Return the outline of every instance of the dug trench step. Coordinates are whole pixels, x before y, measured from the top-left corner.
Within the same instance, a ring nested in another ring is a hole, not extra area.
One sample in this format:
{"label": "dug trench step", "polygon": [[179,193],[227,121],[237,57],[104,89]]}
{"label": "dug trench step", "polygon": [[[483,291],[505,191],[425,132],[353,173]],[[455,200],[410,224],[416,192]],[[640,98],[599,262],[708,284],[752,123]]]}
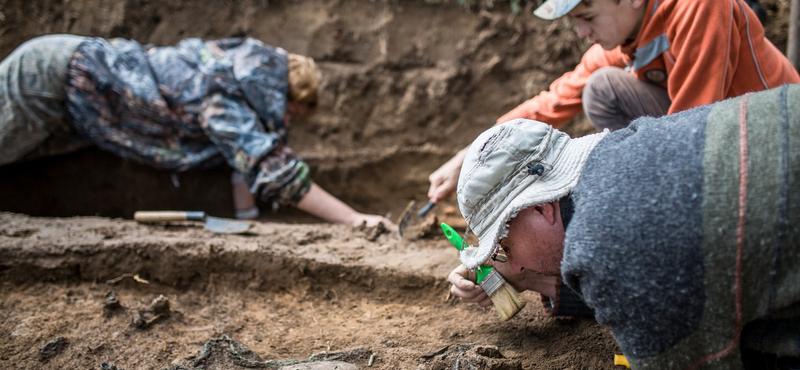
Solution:
{"label": "dug trench step", "polygon": [[38,218],[18,214],[0,213],[0,224],[4,225],[0,233],[0,280],[12,282],[69,280],[106,282],[124,276],[176,287],[188,287],[206,283],[211,275],[228,283],[261,290],[289,289],[301,285],[322,291],[331,288],[367,289],[376,297],[406,297],[410,299],[438,299],[446,289],[446,274],[457,262],[457,255],[448,246],[446,240],[429,240],[412,243],[396,239],[394,235],[383,234],[373,241],[365,239],[362,231],[337,225],[257,224],[250,235],[213,235],[195,224],[151,226],[138,224],[132,220],[112,219],[95,217],[57,218]]}

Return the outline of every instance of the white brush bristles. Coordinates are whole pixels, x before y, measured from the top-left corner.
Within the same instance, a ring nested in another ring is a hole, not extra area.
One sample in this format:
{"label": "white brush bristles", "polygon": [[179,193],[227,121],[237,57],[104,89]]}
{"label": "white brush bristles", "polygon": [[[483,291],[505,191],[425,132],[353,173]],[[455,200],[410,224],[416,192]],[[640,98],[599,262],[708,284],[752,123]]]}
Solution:
{"label": "white brush bristles", "polygon": [[526,304],[526,303],[521,296],[511,285],[504,281],[504,283],[490,297],[497,312],[498,318],[502,321],[506,321],[519,312]]}

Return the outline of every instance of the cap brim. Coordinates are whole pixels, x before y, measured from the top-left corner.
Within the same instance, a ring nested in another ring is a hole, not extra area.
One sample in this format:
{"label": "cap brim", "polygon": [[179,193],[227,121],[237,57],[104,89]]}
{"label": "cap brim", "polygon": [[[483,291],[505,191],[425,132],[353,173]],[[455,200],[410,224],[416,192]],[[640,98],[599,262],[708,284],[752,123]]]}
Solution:
{"label": "cap brim", "polygon": [[587,157],[596,145],[605,135],[608,131],[603,132],[568,140],[563,150],[553,168],[519,194],[508,206],[504,208],[494,222],[488,226],[483,234],[478,236],[479,242],[478,247],[466,247],[460,254],[460,260],[466,267],[472,269],[487,262],[498,241],[507,235],[507,222],[514,217],[522,210],[534,205],[547,203],[561,198],[569,194],[576,185]]}
{"label": "cap brim", "polygon": [[534,10],[534,15],[545,20],[554,20],[564,16],[574,9],[581,0],[547,0],[540,6]]}

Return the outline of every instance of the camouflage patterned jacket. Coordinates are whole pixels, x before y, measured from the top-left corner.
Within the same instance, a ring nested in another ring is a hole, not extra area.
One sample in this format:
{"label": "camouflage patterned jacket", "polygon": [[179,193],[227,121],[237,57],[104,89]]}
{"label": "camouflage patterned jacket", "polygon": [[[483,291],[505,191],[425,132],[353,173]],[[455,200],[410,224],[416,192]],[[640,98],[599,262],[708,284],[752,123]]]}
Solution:
{"label": "camouflage patterned jacket", "polygon": [[309,189],[311,182],[307,164],[295,156],[286,145],[287,135],[284,123],[288,85],[287,55],[284,50],[272,47],[252,38],[209,41],[192,38],[183,40],[175,46],[163,47],[143,46],[135,41],[120,39],[87,38],[77,49],[69,65],[67,85],[67,108],[79,133],[101,148],[126,158],[161,169],[180,171],[220,165],[223,161],[246,178],[252,192],[275,207],[279,204],[296,204]]}

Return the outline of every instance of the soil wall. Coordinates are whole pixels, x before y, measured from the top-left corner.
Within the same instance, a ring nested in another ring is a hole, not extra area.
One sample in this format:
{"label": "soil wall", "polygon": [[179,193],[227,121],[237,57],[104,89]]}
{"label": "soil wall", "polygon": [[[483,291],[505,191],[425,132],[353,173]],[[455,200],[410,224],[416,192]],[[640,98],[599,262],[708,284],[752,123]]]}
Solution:
{"label": "soil wall", "polygon": [[[576,37],[568,20],[542,21],[531,14],[537,2],[523,0],[516,16],[506,1],[297,0],[293,1],[244,0],[212,0],[201,3],[181,0],[0,0],[0,58],[31,37],[54,33],[130,38],[158,45],[171,45],[183,38],[254,37],[296,53],[314,56],[323,72],[319,113],[308,122],[296,122],[290,130],[290,146],[310,163],[315,181],[361,211],[397,215],[410,199],[424,200],[428,187],[427,176],[511,108],[546,88],[551,81],[577,64],[588,44]],[[223,216],[233,215],[226,168],[180,175],[178,190],[171,175],[121,160],[93,149],[77,155],[0,168],[0,210],[45,216],[94,215],[129,218],[135,210],[147,208],[197,208]],[[768,15],[767,36],[783,51],[787,40],[789,0],[763,0]],[[575,136],[592,130],[581,116],[564,129]]]}
{"label": "soil wall", "polygon": [[[313,56],[323,72],[319,113],[308,122],[296,122],[290,129],[290,146],[311,164],[315,181],[361,211],[397,214],[410,199],[424,200],[428,187],[427,176],[512,107],[546,87],[554,77],[575,65],[586,45],[575,36],[566,21],[544,22],[531,15],[532,1],[515,16],[503,1],[488,9],[483,3],[466,6],[460,1],[374,1],[352,0],[320,1],[213,0],[207,2],[132,0],[0,0],[0,57],[4,57],[22,42],[42,34],[65,33],[92,36],[133,38],[145,44],[168,45],[187,37],[215,38],[251,36],[293,52]],[[0,193],[9,195],[0,200],[0,209],[42,216],[97,215],[129,218],[136,209],[156,207],[199,208],[224,216],[232,214],[226,168],[179,176],[181,188],[175,190],[171,175],[120,160],[95,149],[70,156],[1,167]]]}

